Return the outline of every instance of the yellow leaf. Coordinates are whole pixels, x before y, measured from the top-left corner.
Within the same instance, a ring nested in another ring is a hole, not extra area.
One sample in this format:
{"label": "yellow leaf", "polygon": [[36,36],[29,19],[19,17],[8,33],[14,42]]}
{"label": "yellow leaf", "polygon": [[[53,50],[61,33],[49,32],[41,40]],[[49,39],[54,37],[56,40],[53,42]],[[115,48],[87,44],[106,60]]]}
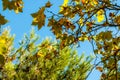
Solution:
{"label": "yellow leaf", "polygon": [[17,10],[16,8],[15,13],[18,14],[19,12],[18,8]]}
{"label": "yellow leaf", "polygon": [[114,44],[112,50],[118,50],[119,48],[119,46],[115,45]]}
{"label": "yellow leaf", "polygon": [[104,11],[102,9],[97,12],[97,16],[96,17],[98,22],[102,22],[104,19]]}
{"label": "yellow leaf", "polygon": [[36,16],[34,19],[33,17],[33,22],[38,22],[38,18]]}
{"label": "yellow leaf", "polygon": [[4,51],[5,46],[6,48],[6,44],[4,43],[6,43],[5,39],[0,38],[0,53],[1,55]]}
{"label": "yellow leaf", "polygon": [[67,6],[67,5],[69,1],[70,0],[64,0],[64,2],[62,6]]}
{"label": "yellow leaf", "polygon": [[21,10],[23,7],[23,2],[21,1],[18,1],[14,2],[14,7],[17,7],[15,8],[14,9],[15,13],[18,14],[19,12],[23,12]]}
{"label": "yellow leaf", "polygon": [[88,40],[88,37],[85,35],[81,36],[77,39],[80,41],[83,41]]}
{"label": "yellow leaf", "polygon": [[60,12],[63,11],[63,7],[66,7],[69,1],[70,0],[64,0],[64,1],[61,7],[60,8]]}
{"label": "yellow leaf", "polygon": [[5,44],[6,40],[5,42],[5,39],[1,39],[0,37],[0,44]]}
{"label": "yellow leaf", "polygon": [[39,57],[44,57],[44,55],[42,53],[38,52],[37,55]]}
{"label": "yellow leaf", "polygon": [[98,4],[98,1],[97,0],[93,0],[91,3],[92,6],[94,6]]}
{"label": "yellow leaf", "polygon": [[83,26],[83,18],[80,18],[79,21],[80,26]]}

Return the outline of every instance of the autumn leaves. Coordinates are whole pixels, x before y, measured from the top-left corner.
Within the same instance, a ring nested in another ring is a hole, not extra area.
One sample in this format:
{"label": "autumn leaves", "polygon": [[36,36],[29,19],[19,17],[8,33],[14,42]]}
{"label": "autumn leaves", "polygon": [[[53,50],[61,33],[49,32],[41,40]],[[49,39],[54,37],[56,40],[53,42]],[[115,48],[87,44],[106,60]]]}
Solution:
{"label": "autumn leaves", "polygon": [[[87,33],[91,32],[94,26],[94,24],[98,23],[102,23],[105,19],[105,15],[104,10],[96,6],[99,5],[98,1],[96,0],[73,0],[71,3],[70,0],[64,0],[63,4],[60,6],[60,10],[59,10],[58,14],[53,13],[51,12],[47,12],[53,15],[48,17],[50,18],[47,18],[48,15],[46,15],[47,9],[51,7],[52,6],[51,2],[48,1],[45,5],[46,6],[41,7],[36,13],[31,14],[31,15],[33,18],[32,25],[37,26],[38,26],[38,29],[40,29],[45,25],[46,17],[48,21],[48,22],[47,26],[51,28],[51,30],[56,37],[58,39],[62,40],[61,45],[63,46],[68,45],[72,43],[75,43],[79,41],[90,40],[90,37],[88,37]],[[83,27],[84,29],[85,30],[81,32],[81,31],[77,31],[78,27],[79,25],[82,31]],[[87,34],[82,34],[82,32],[85,33]],[[75,20],[76,19],[78,20]]]}
{"label": "autumn leaves", "polygon": [[22,12],[23,4],[24,4],[22,0],[10,0],[12,1],[6,0],[2,0],[3,8],[3,10],[9,9],[10,10],[14,10],[16,14],[17,13]]}
{"label": "autumn leaves", "polygon": [[[75,1],[76,5],[82,5],[82,6],[86,6],[88,8],[85,10],[85,12],[88,12],[90,8],[89,7],[93,8],[93,7],[96,7],[99,4],[97,0],[72,0]],[[95,15],[94,14],[95,17],[97,22],[100,23],[101,22],[104,21],[105,18],[104,11],[103,9],[101,9],[96,12]],[[69,3],[69,0],[64,0],[63,4],[60,6],[60,12],[61,12],[66,9],[65,8],[67,9],[67,7]],[[81,26],[83,25],[83,19],[81,17],[80,19],[79,22]],[[88,6],[88,7],[87,6]]]}

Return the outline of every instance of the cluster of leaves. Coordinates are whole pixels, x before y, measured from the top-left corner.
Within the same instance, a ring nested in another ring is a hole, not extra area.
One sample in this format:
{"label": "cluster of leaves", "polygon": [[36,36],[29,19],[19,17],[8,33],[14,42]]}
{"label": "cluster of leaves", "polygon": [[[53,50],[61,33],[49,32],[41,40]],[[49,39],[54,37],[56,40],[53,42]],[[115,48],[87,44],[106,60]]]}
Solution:
{"label": "cluster of leaves", "polygon": [[[105,29],[106,27],[110,28],[116,26],[118,29],[119,27],[119,15],[117,10],[119,10],[119,6],[114,4],[112,3],[114,2],[107,0],[109,1],[103,0],[104,1],[92,0],[74,0],[70,1],[68,0],[64,0],[64,2],[60,7],[60,12],[59,10],[58,14],[55,14],[50,11],[47,11],[52,14],[51,18],[48,19],[48,26],[51,27],[51,31],[53,32],[57,39],[58,39],[62,40],[61,44],[63,45],[61,46],[65,46],[76,43],[80,41],[89,40],[93,40],[93,36],[96,36],[96,31],[97,31],[101,29]],[[47,15],[45,15],[45,11],[52,6],[50,2],[48,1],[45,6],[44,6],[37,12],[33,14],[32,13],[33,21],[32,25],[38,25],[38,29],[40,29],[45,23],[45,19]],[[49,2],[49,7],[46,7],[46,6]],[[42,14],[42,17],[38,17],[41,16]],[[110,10],[109,12],[107,11]]]}
{"label": "cluster of leaves", "polygon": [[3,10],[10,9],[8,10],[13,10],[17,13],[22,12],[23,5],[23,1],[21,0],[2,0],[3,8]]}
{"label": "cluster of leaves", "polygon": [[[77,52],[74,50],[68,47],[66,47],[62,49],[60,49],[60,44],[57,42],[51,42],[50,39],[47,39],[37,45],[35,44],[38,39],[38,35],[37,37],[32,30],[30,36],[25,35],[24,39],[20,42],[20,47],[17,49],[16,50],[13,46],[13,36],[9,35],[9,34],[8,30],[4,30],[0,37],[0,54],[0,79],[5,80],[65,80],[63,79],[71,80],[76,79],[81,80],[85,80],[86,77],[88,72],[91,68],[92,66],[90,63],[92,59],[91,57],[86,57],[85,59],[84,55],[78,56]],[[4,44],[1,43],[5,42],[4,43]],[[6,44],[8,45],[5,45]]]}
{"label": "cluster of leaves", "polygon": [[[50,1],[49,1],[42,7],[36,12],[30,15],[33,17],[32,25],[37,26],[38,26],[38,29],[40,29],[47,24],[49,28],[50,27],[52,32],[53,32],[56,37],[56,39],[60,39],[59,48],[56,48],[52,46],[48,46],[50,50],[52,47],[52,51],[49,53],[54,53],[54,49],[56,53],[60,52],[56,55],[58,55],[63,56],[59,54],[61,51],[57,50],[56,52],[56,49],[59,49],[64,51],[64,47],[66,51],[66,46],[71,45],[78,43],[79,45],[79,42],[87,40],[92,44],[93,50],[96,55],[102,55],[101,60],[102,66],[101,65],[97,66],[96,70],[97,69],[102,73],[101,78],[101,80],[105,80],[105,79],[109,80],[114,79],[118,80],[120,75],[120,71],[119,69],[120,63],[119,65],[120,47],[120,11],[120,5],[116,3],[120,1],[116,0],[64,0],[63,4],[60,7],[60,8],[59,12],[55,14],[52,10],[51,12],[50,9],[52,5]],[[3,10],[7,9],[8,8],[10,10],[14,10],[18,12],[22,12],[23,3],[21,3],[21,0],[16,0],[12,1],[6,0],[2,0],[3,2]],[[51,59],[51,57],[55,57],[56,54],[54,54],[55,55],[50,54],[48,55],[47,53],[43,54],[41,54],[41,50],[40,52],[38,47],[37,49],[39,54],[36,56],[40,56],[40,58],[48,58],[47,60]],[[19,49],[21,51],[22,49],[24,53],[28,48],[28,50],[27,54],[29,51],[33,51],[34,49],[31,50],[29,47],[31,45],[35,47],[33,44],[30,44],[25,47],[24,46]],[[4,25],[7,21],[1,14],[0,17],[0,25]],[[63,73],[60,75],[65,75],[65,79],[67,79],[67,73],[71,74],[69,71],[65,70],[63,70],[67,72],[61,72]],[[48,48],[47,47],[44,49],[40,49],[49,52]],[[52,16],[45,15],[49,13],[50,14],[52,14]],[[48,43],[51,45],[51,43],[46,41],[46,43]],[[45,22],[47,18],[48,22],[48,23]],[[66,53],[69,57],[70,59],[70,57],[71,56]],[[31,58],[31,63],[29,63],[29,64],[33,63]],[[61,78],[64,79],[62,77],[58,77],[61,79]],[[22,59],[19,58],[17,59],[20,59],[19,61]],[[26,43],[25,41],[22,45],[25,43]],[[67,69],[69,69],[68,67],[67,65]],[[74,72],[74,70],[72,69],[73,71],[71,72]],[[47,46],[46,44],[43,45]],[[73,75],[74,74],[70,75],[73,76]],[[9,5],[12,4],[14,5]],[[34,52],[29,52],[32,53]],[[75,59],[77,62],[76,58]],[[75,74],[74,77],[76,76]],[[78,79],[80,78],[75,78]]]}
{"label": "cluster of leaves", "polygon": [[[48,26],[51,26],[51,29],[52,31],[58,39],[62,40],[61,45],[64,46],[71,44],[73,44],[77,42],[82,41],[88,40],[92,43],[95,54],[100,55],[98,54],[102,55],[101,61],[102,65],[101,68],[99,65],[97,68],[101,73],[102,71],[101,78],[102,80],[107,79],[119,79],[119,66],[120,42],[119,32],[120,28],[119,22],[120,18],[119,14],[120,6],[114,3],[114,1],[106,0],[99,1],[97,0],[74,0],[70,1],[68,0],[64,0],[64,2],[61,6],[60,8],[60,12],[56,15],[54,13],[50,20],[49,21]],[[104,30],[105,28],[105,31],[101,31]],[[113,29],[114,27],[115,29],[115,30]],[[68,22],[69,20],[69,24]],[[116,36],[117,35],[119,36]]]}
{"label": "cluster of leaves", "polygon": [[[12,36],[10,35],[8,30],[6,29],[5,28],[4,33],[3,31],[0,35],[0,79],[2,79],[2,77],[7,77],[8,75],[9,79],[8,80],[12,79],[12,75],[14,74],[13,72],[13,68],[14,70],[12,59],[13,61],[14,57],[11,57],[11,56],[13,49],[13,45],[12,47],[13,44],[14,36]],[[3,74],[4,71],[5,74]]]}
{"label": "cluster of leaves", "polygon": [[120,70],[119,72],[120,67],[118,66],[120,66],[119,62],[120,60],[120,56],[119,58],[120,54],[120,37],[117,37],[113,38],[111,33],[110,31],[108,32],[102,32],[97,35],[96,40],[97,49],[93,51],[95,51],[95,53],[100,54],[102,55],[101,60],[103,64],[103,66],[98,68],[99,71],[102,72],[101,78],[102,80],[106,79],[110,80],[114,79],[118,80],[116,79],[120,79]]}
{"label": "cluster of leaves", "polygon": [[[103,73],[101,75],[101,80],[110,79],[119,79],[120,74],[119,69],[120,63],[119,65],[120,47],[120,37],[117,36],[120,36],[119,32],[120,28],[120,18],[119,14],[120,6],[114,3],[114,1],[108,0],[104,0],[100,1],[96,0],[74,0],[70,1],[68,0],[64,0],[64,2],[61,6],[60,8],[60,12],[56,15],[52,14],[54,15],[49,20],[48,26],[52,26],[51,27],[52,32],[56,35],[56,37],[62,40],[61,45],[64,46],[75,43],[81,41],[89,40],[92,45],[93,45],[93,49],[96,55],[102,55],[101,60],[102,66],[98,66],[96,69]],[[71,22],[66,24],[68,25],[63,25],[68,21]],[[57,16],[59,15],[61,15],[62,16]],[[113,29],[114,27],[115,29],[115,30]],[[101,31],[104,30],[106,31]]]}
{"label": "cluster of leaves", "polygon": [[[9,9],[10,10],[14,10],[15,12],[16,13],[23,12],[22,8],[23,10],[23,1],[21,0],[2,0],[2,4],[3,10]],[[4,18],[4,16],[0,14],[0,26],[5,24],[9,21],[8,20]]]}

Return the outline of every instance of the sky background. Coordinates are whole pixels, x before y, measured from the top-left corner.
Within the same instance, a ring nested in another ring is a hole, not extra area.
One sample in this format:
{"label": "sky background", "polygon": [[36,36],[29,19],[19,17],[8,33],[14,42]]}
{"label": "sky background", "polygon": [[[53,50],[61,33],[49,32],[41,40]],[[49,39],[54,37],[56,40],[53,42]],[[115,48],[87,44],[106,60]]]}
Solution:
{"label": "sky background", "polygon": [[[16,14],[14,11],[5,10],[4,12],[2,9],[2,0],[0,0],[0,13],[4,16],[6,16],[4,17],[10,21],[5,25],[1,26],[3,27],[1,28],[10,27],[11,31],[11,34],[15,34],[15,41],[14,39],[15,44],[14,42],[15,47],[16,47],[20,46],[18,45],[19,41],[24,37],[22,36],[26,33],[27,34],[29,34],[33,26],[37,35],[38,34],[40,37],[41,41],[45,39],[47,37],[52,37],[52,39],[55,39],[55,37],[48,27],[46,26],[45,26],[40,30],[38,31],[37,27],[31,25],[32,21],[32,18],[30,14],[37,12],[40,8],[42,6],[48,1],[46,0],[23,0],[24,4],[23,13]],[[80,43],[81,45],[81,47],[79,48],[77,48],[77,50],[79,54],[84,53],[87,55],[89,55],[93,53],[91,44],[89,42],[85,41],[84,43]],[[60,3],[61,5],[63,2],[63,0],[50,0],[50,2],[54,5],[48,10],[53,11],[55,12],[53,13],[57,13],[59,10]],[[99,80],[100,75],[99,71],[96,70],[92,72],[90,76],[89,76],[87,80]]]}

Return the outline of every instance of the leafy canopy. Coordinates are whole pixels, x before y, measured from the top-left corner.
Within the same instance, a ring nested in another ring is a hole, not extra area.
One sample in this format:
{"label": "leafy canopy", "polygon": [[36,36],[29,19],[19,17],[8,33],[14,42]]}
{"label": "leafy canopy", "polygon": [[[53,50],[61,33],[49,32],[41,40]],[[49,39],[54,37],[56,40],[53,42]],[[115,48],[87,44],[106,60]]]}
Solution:
{"label": "leafy canopy", "polygon": [[[119,0],[65,0],[62,2],[64,3],[60,5],[60,9],[57,14],[50,10],[52,5],[55,5],[50,1],[49,1],[36,12],[31,14],[32,18],[33,16],[32,25],[37,26],[39,30],[46,24],[51,30],[56,37],[57,40],[59,40],[59,46],[60,50],[61,50],[69,46],[76,44],[80,45],[81,42],[87,41],[91,43],[94,53],[96,56],[96,61],[98,57],[99,57],[101,61],[97,63],[95,61],[93,69],[94,68],[95,68],[101,72],[101,74],[100,79],[103,80],[118,80],[120,75],[120,70],[119,66],[120,66],[119,62],[120,58],[120,33],[120,15],[119,10],[120,12],[120,7]],[[2,0],[3,10],[9,9],[10,10],[14,10],[16,13],[21,12],[22,12],[23,6],[23,1],[21,0]],[[3,25],[8,22],[7,21],[4,17],[5,16],[0,15],[0,25]],[[6,45],[2,44],[6,41],[2,40],[1,41],[1,46],[3,47]],[[46,56],[40,53],[39,52],[38,56],[44,57]],[[5,60],[4,56],[2,56],[0,57],[3,61]],[[48,23],[44,21],[46,21],[47,19]],[[50,14],[49,16],[46,14]],[[2,53],[2,49],[1,47],[1,51]]]}
{"label": "leafy canopy", "polygon": [[[53,42],[49,39],[46,39],[44,40],[40,43],[36,44],[36,41],[38,41],[38,37],[34,32],[32,29],[30,36],[26,35],[25,36],[23,39],[24,40],[21,40],[19,48],[15,48],[13,45],[13,40],[14,38],[9,34],[8,30],[6,30],[2,32],[1,37],[3,37],[4,38],[0,38],[0,42],[3,43],[3,42],[8,44],[8,42],[6,40],[8,39],[10,44],[11,45],[6,45],[0,46],[0,50],[1,49],[4,47],[7,49],[1,50],[0,59],[0,79],[7,80],[54,80],[73,79],[80,79],[85,80],[86,77],[88,72],[91,68],[93,66],[89,63],[92,61],[92,57],[85,57],[83,53],[80,57],[75,50],[69,47],[66,47],[62,49],[60,49],[60,45],[59,42]],[[7,38],[7,39],[3,39],[6,38]]]}

